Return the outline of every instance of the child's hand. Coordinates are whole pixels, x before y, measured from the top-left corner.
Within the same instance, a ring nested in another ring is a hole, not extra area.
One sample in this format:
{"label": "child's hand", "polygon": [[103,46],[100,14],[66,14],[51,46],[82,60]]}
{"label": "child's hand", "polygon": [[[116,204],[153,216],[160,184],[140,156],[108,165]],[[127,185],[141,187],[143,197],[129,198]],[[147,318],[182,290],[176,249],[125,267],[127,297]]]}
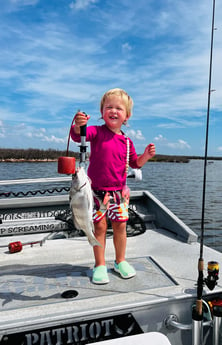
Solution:
{"label": "child's hand", "polygon": [[152,143],[150,143],[145,149],[144,153],[147,154],[148,158],[149,157],[148,159],[153,158],[151,157],[155,156],[155,145]]}
{"label": "child's hand", "polygon": [[79,128],[80,127],[86,125],[90,117],[90,116],[86,114],[81,112],[77,112],[77,115],[76,113],[74,120],[75,122],[75,126]]}
{"label": "child's hand", "polygon": [[145,149],[143,154],[139,156],[138,156],[137,160],[137,164],[140,168],[141,167],[151,158],[155,155],[155,145],[152,143],[150,143]]}

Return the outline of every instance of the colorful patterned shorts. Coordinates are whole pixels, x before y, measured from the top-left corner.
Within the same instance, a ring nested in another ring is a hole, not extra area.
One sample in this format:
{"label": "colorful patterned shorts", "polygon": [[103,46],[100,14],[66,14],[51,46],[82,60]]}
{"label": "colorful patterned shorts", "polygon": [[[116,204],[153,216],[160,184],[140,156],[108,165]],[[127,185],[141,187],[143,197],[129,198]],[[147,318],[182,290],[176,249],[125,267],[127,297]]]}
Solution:
{"label": "colorful patterned shorts", "polygon": [[126,222],[128,219],[128,217],[129,195],[123,195],[122,191],[93,191],[94,201],[93,219],[94,223],[97,223],[107,215],[108,219],[112,221],[119,222]]}

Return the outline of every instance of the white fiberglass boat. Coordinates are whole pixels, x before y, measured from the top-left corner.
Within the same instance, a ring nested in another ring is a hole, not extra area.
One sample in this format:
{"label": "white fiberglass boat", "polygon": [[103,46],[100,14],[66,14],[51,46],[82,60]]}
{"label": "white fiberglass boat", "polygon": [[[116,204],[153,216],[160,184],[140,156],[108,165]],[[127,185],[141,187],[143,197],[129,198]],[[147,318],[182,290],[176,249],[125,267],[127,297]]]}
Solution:
{"label": "white fiberglass boat", "polygon": [[[197,344],[195,338],[199,337],[192,314],[197,297],[198,258],[200,245],[197,239],[197,235],[148,191],[134,191],[131,196],[130,217],[128,227],[127,260],[135,267],[137,274],[134,278],[126,280],[119,277],[113,270],[114,252],[111,229],[107,238],[106,257],[110,281],[107,285],[94,285],[91,281],[94,258],[92,248],[85,237],[75,231],[69,217],[69,204],[68,195],[42,196],[1,199],[0,208],[0,235],[1,239],[0,254],[1,269],[0,276],[0,344],[33,345],[83,344],[109,341],[116,345],[117,341],[129,336],[129,341],[135,339],[135,343],[139,341],[138,335],[154,337],[146,343],[159,344],[158,333],[163,345],[165,340],[172,345],[184,345]],[[218,345],[222,343],[221,313],[222,309],[222,286],[218,278],[218,272],[208,272],[204,266],[203,317],[201,324],[203,344],[210,345]],[[221,264],[222,254],[210,248],[204,246],[204,257],[206,262],[211,261]],[[35,182],[32,180],[15,180],[10,183],[19,184]],[[41,179],[48,183],[54,179]],[[71,176],[60,180],[71,180]],[[0,181],[8,185],[10,181]]]}

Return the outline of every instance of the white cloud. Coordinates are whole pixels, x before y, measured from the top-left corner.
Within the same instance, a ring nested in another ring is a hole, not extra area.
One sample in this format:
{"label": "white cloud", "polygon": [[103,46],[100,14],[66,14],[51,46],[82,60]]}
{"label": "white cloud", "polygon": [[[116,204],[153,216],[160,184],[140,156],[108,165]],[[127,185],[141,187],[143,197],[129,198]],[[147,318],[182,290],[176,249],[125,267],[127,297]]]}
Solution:
{"label": "white cloud", "polygon": [[9,2],[10,3],[11,3],[18,6],[25,6],[30,5],[34,5],[40,0],[8,0]]}
{"label": "white cloud", "polygon": [[179,139],[175,142],[169,142],[168,139],[163,136],[163,135],[160,134],[154,138],[154,141],[160,145],[160,146],[164,147],[168,147],[172,149],[184,150],[185,149],[190,149],[191,147],[187,142],[181,139]]}
{"label": "white cloud", "polygon": [[135,139],[140,140],[144,140],[145,138],[142,133],[141,130],[136,130],[130,129],[126,131],[126,133],[132,140]]}
{"label": "white cloud", "polygon": [[161,141],[159,142],[164,141],[167,140],[162,136],[164,135],[159,134],[159,135],[154,138],[154,139],[156,142]]}
{"label": "white cloud", "polygon": [[[35,128],[34,125],[28,125],[22,122],[21,123],[15,124],[8,126],[8,132],[7,137],[11,145],[3,145],[9,147],[17,147],[18,144],[21,148],[24,142],[29,147],[33,147],[33,142],[35,147],[39,147],[38,146],[40,142],[45,143],[56,144],[61,145],[61,149],[66,146],[67,140],[66,131],[65,127],[62,131],[62,129],[51,128],[47,129],[42,127],[43,128]],[[0,138],[3,139],[6,135],[6,130],[4,126],[3,121],[0,120]],[[64,134],[64,137],[60,136],[60,134]]]}
{"label": "white cloud", "polygon": [[45,136],[43,136],[41,140],[44,141],[54,143],[60,143],[64,144],[66,141],[66,140],[62,138],[58,138],[53,135],[49,136],[51,137]]}
{"label": "white cloud", "polygon": [[0,120],[0,138],[5,138],[5,130],[4,125],[2,120]]}
{"label": "white cloud", "polygon": [[66,142],[66,138],[60,138],[52,134],[50,135],[46,135],[47,132],[45,128],[40,128],[39,131],[36,131],[34,128],[32,133],[28,133],[28,136],[32,135],[30,136],[33,138],[39,138],[41,141],[50,143],[65,144]]}
{"label": "white cloud", "polygon": [[96,3],[97,2],[99,1],[97,0],[75,0],[70,3],[69,7],[74,10],[80,10],[85,9],[92,4]]}
{"label": "white cloud", "polygon": [[25,7],[28,6],[32,6],[36,5],[39,1],[40,0],[1,0],[1,10],[2,12],[6,12],[10,13],[11,12],[15,12],[21,10]]}
{"label": "white cloud", "polygon": [[128,52],[132,50],[132,46],[127,42],[123,44],[122,45],[122,49],[123,53],[124,53]]}
{"label": "white cloud", "polygon": [[221,146],[217,148],[217,151],[222,152],[222,146]]}
{"label": "white cloud", "polygon": [[169,142],[168,141],[167,146],[174,149],[188,149],[186,148],[190,149],[191,148],[189,144],[185,141],[181,139],[180,139],[176,142],[171,143]]}
{"label": "white cloud", "polygon": [[184,128],[185,126],[181,124],[175,123],[165,123],[167,124],[162,123],[161,125],[161,123],[156,126],[159,128],[173,129],[180,128]]}

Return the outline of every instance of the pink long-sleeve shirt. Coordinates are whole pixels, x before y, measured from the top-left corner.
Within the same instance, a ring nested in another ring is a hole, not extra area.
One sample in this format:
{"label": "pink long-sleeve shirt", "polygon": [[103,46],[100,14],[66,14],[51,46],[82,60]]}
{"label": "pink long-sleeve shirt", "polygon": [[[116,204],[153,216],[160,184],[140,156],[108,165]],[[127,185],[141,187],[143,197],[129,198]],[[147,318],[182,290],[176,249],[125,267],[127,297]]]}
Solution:
{"label": "pink long-sleeve shirt", "polygon": [[[113,191],[114,190],[121,190],[126,183],[126,172],[127,150],[127,140],[124,134],[120,135],[116,134],[107,128],[105,124],[101,126],[91,126],[87,127],[86,140],[90,142],[91,148],[88,171],[88,175],[92,182],[92,189],[97,190]],[[139,168],[137,164],[137,155],[132,140],[128,137],[130,143],[129,166],[132,168]],[[71,137],[76,143],[81,141],[80,135],[76,134],[74,130],[74,126],[71,127]]]}

